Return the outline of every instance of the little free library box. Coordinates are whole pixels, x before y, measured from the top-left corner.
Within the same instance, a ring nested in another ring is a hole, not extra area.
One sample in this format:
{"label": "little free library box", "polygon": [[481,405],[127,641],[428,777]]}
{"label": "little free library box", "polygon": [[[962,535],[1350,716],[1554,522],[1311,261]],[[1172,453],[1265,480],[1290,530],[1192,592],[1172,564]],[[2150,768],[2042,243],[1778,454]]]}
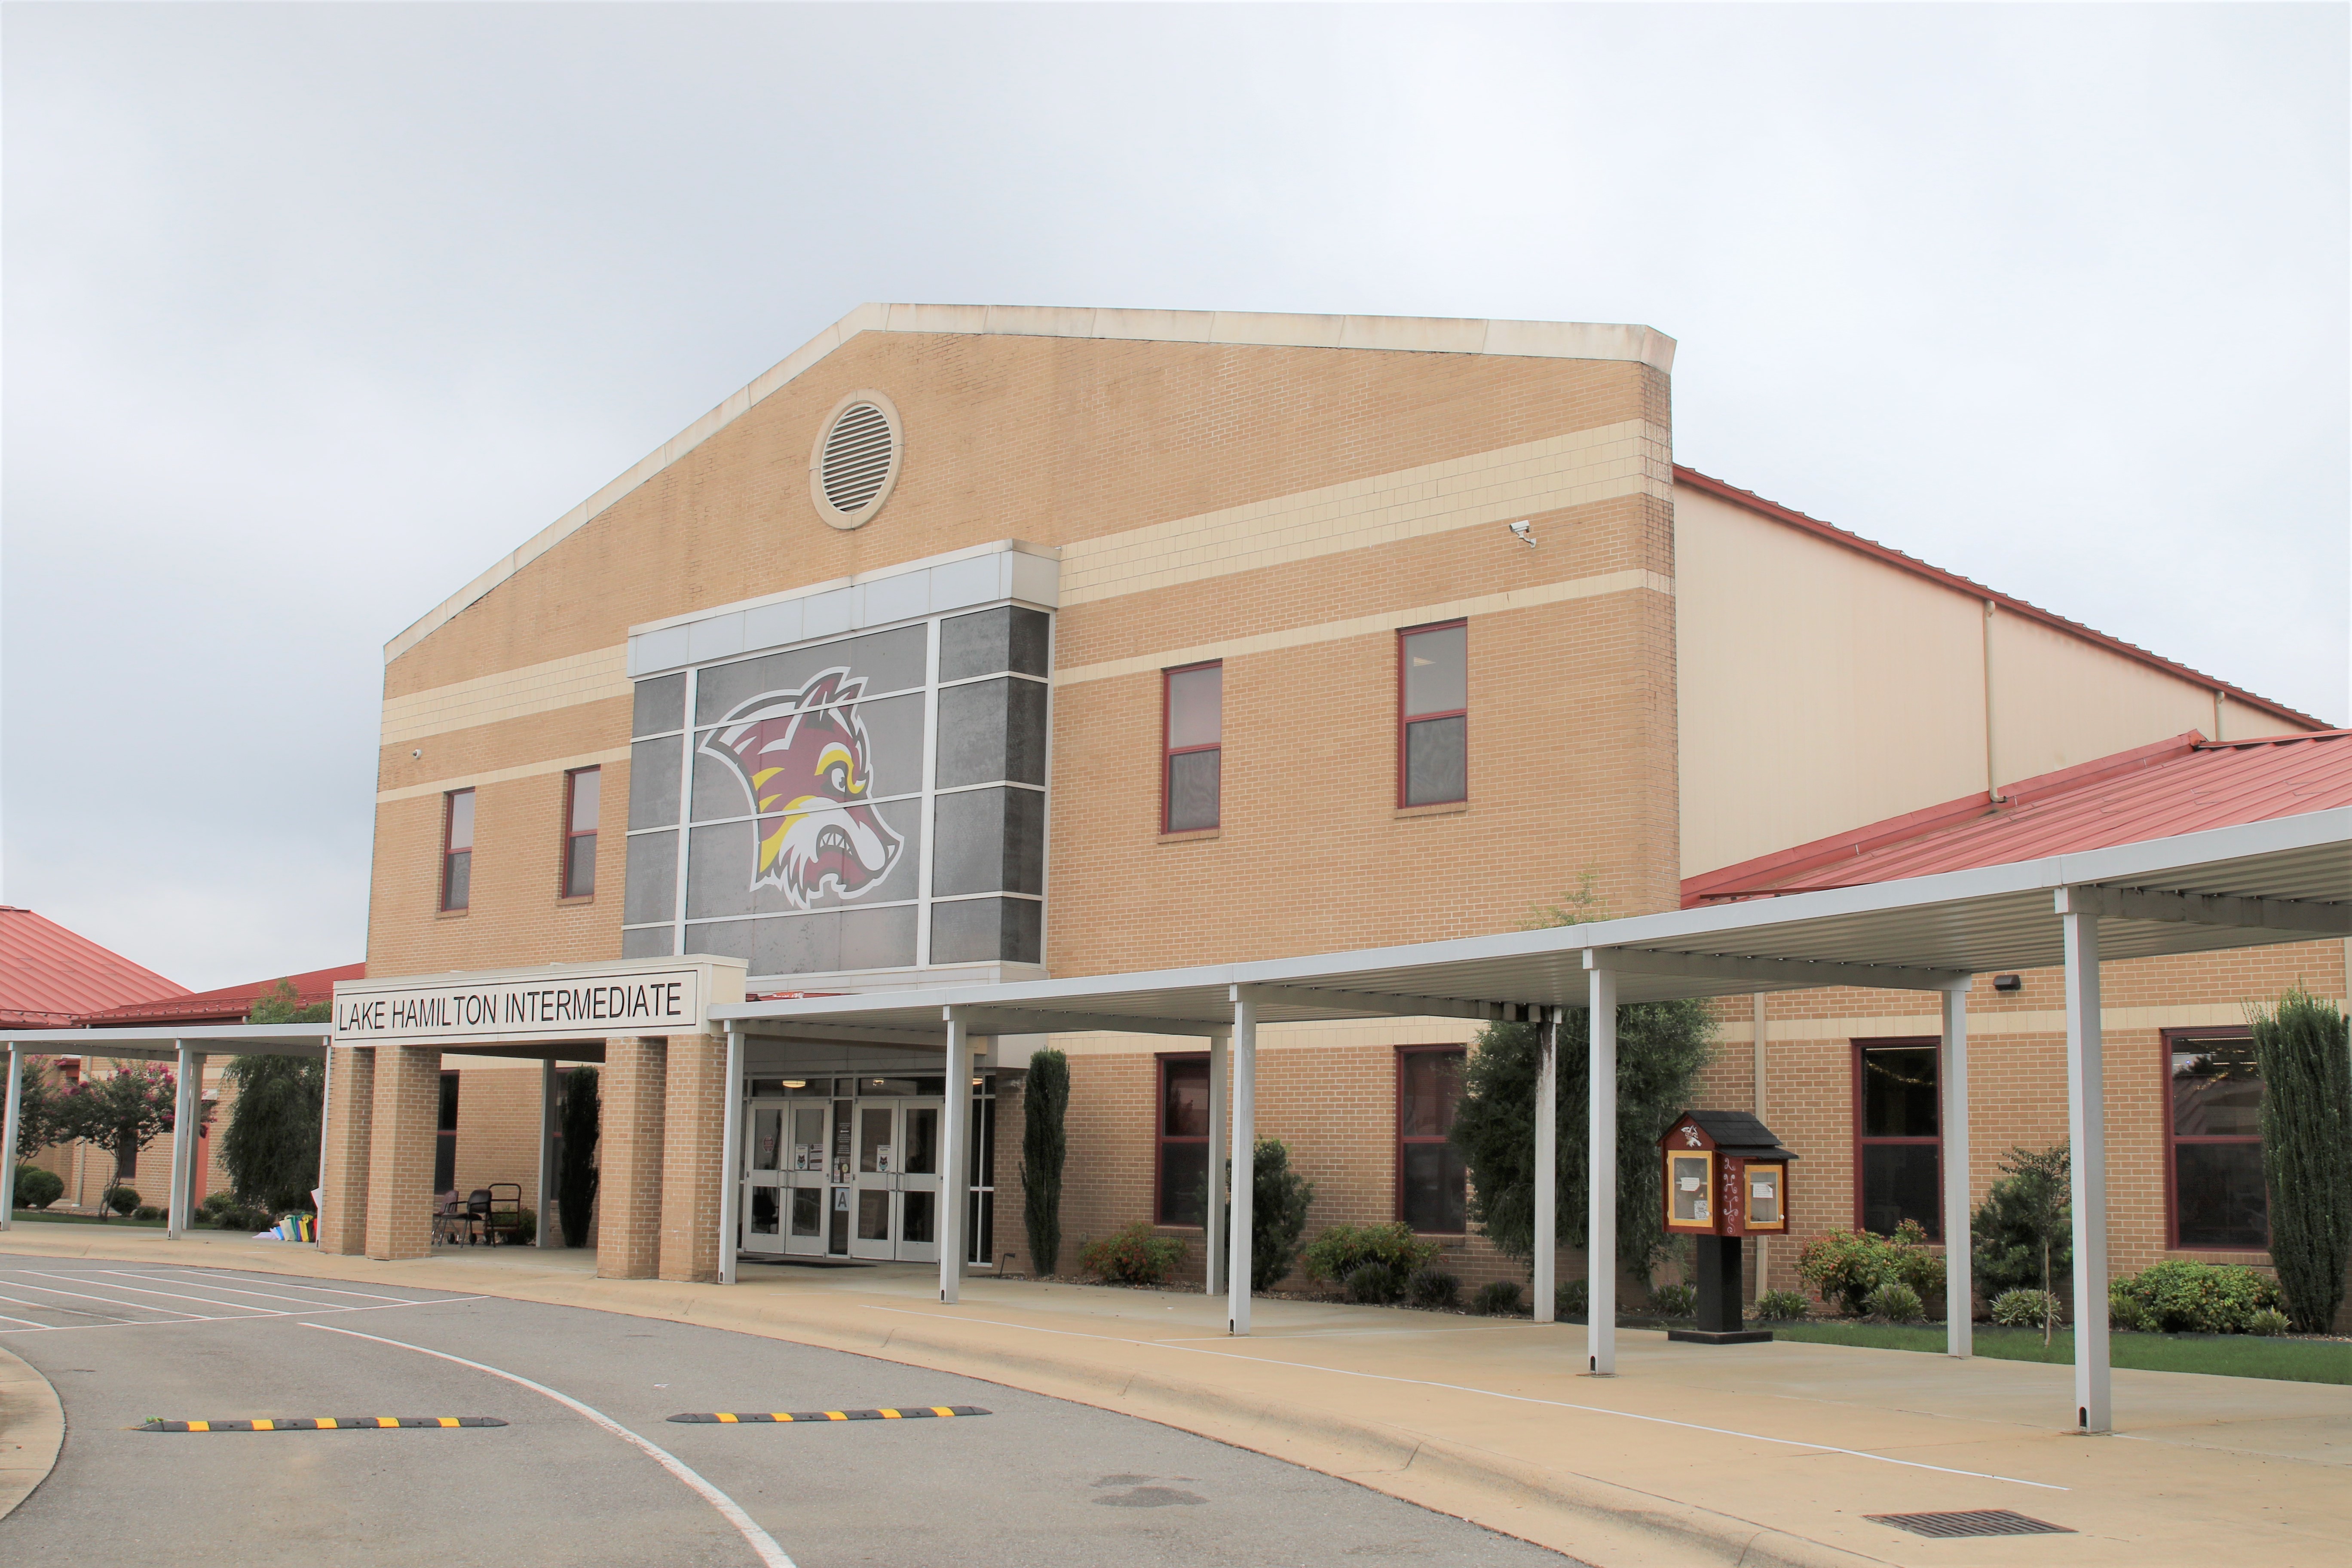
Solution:
{"label": "little free library box", "polygon": [[1719,1343],[1769,1341],[1770,1331],[1744,1330],[1740,1314],[1741,1237],[1785,1233],[1789,1226],[1789,1168],[1795,1157],[1759,1119],[1745,1111],[1692,1110],[1680,1116],[1660,1139],[1664,1229],[1670,1234],[1693,1236],[1696,1250],[1697,1321],[1695,1330],[1670,1330],[1669,1339]]}

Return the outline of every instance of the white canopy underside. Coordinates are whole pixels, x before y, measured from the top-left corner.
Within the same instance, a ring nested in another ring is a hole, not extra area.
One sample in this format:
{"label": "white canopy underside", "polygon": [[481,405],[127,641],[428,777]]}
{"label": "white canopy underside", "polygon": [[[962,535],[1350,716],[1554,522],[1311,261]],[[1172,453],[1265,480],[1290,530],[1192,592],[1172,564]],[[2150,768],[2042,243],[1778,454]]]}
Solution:
{"label": "white canopy underside", "polygon": [[[946,1009],[961,1009],[972,1034],[1105,1030],[1204,1034],[1232,1027],[1234,986],[1257,987],[1257,1020],[1265,1024],[1391,1016],[1492,1016],[1507,1005],[1585,1005],[1590,968],[1615,971],[1621,1004],[1844,985],[1934,990],[1972,974],[2054,967],[2063,963],[2058,891],[2066,888],[2177,896],[2124,905],[2136,910],[2160,905],[2168,918],[2102,918],[2101,955],[2106,962],[2344,936],[2352,932],[2352,809],[2340,808],[2049,858],[1668,913],[1383,949],[1096,977],[743,1004],[711,1008],[711,1018],[754,1035],[860,1041],[943,1042]],[[2183,907],[2178,898],[2251,901]]]}

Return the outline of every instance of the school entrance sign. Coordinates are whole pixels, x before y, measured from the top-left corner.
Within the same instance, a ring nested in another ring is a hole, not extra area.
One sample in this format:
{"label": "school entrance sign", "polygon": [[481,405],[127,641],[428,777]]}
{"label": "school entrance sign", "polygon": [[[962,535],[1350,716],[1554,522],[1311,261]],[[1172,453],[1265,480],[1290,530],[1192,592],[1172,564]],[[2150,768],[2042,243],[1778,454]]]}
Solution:
{"label": "school entrance sign", "polygon": [[464,1044],[602,1038],[615,1036],[668,1036],[705,1032],[709,1006],[743,1000],[745,966],[740,961],[700,956],[367,979],[337,983],[332,1015],[333,1043],[344,1046]]}

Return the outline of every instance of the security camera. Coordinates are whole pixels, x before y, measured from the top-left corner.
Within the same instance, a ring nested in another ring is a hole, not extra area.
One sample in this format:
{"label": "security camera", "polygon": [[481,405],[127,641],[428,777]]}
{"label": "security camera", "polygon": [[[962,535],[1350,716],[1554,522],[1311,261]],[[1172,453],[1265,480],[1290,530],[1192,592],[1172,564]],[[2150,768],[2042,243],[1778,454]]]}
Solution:
{"label": "security camera", "polygon": [[1531,548],[1536,547],[1537,543],[1531,533],[1531,520],[1523,520],[1512,522],[1508,525],[1510,531],[1517,540]]}

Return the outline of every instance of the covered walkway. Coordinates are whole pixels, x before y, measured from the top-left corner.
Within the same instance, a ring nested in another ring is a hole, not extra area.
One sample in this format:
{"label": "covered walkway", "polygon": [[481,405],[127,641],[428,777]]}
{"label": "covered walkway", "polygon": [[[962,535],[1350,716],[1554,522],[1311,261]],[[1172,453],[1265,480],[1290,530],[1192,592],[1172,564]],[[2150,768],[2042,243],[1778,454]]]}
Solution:
{"label": "covered walkway", "polygon": [[[1514,1018],[1556,1026],[1567,1007],[1591,1009],[1589,1230],[1595,1254],[1613,1254],[1616,1198],[1615,1009],[1623,1003],[1843,986],[1937,992],[1942,1001],[1944,1124],[1952,1130],[1943,1197],[1946,1235],[1969,1235],[1967,992],[1976,973],[2063,966],[2074,1229],[2074,1300],[2100,1304],[2107,1299],[2106,1205],[2100,976],[2102,962],[2352,935],[2352,809],[2341,806],[2066,854],[1709,908],[1396,948],[1086,979],[752,1003],[709,1009],[729,1032],[732,1093],[745,1035],[936,1046],[952,1082],[969,1074],[974,1037],[1096,1030],[1205,1037],[1210,1043],[1213,1110],[1207,1166],[1219,1173],[1232,1149],[1245,1170],[1254,1142],[1256,1038],[1260,1024],[1377,1017]],[[1230,1193],[1212,1191],[1208,1234],[1230,1213],[1231,1255],[1213,1261],[1208,1289],[1223,1292],[1226,1332],[1252,1332],[1250,1180],[1236,1179]],[[2071,1416],[2076,1431],[2111,1431],[2113,1383],[2105,1312],[2090,1310],[2078,1327]],[[938,1300],[959,1300],[964,1127],[950,1110]],[[1583,1370],[1603,1377],[1620,1373],[1612,1275],[1594,1270]],[[1553,1051],[1548,1046],[1537,1121],[1537,1234],[1553,1226]],[[1948,1354],[1969,1357],[1973,1295],[1965,1247],[1948,1258]],[[1552,1314],[1549,1250],[1538,1248],[1534,1296],[1539,1322]],[[721,1237],[734,1236],[736,1185],[722,1188]],[[736,1170],[740,1118],[730,1110],[725,1170]],[[734,1279],[731,1246],[722,1247],[722,1278]]]}

